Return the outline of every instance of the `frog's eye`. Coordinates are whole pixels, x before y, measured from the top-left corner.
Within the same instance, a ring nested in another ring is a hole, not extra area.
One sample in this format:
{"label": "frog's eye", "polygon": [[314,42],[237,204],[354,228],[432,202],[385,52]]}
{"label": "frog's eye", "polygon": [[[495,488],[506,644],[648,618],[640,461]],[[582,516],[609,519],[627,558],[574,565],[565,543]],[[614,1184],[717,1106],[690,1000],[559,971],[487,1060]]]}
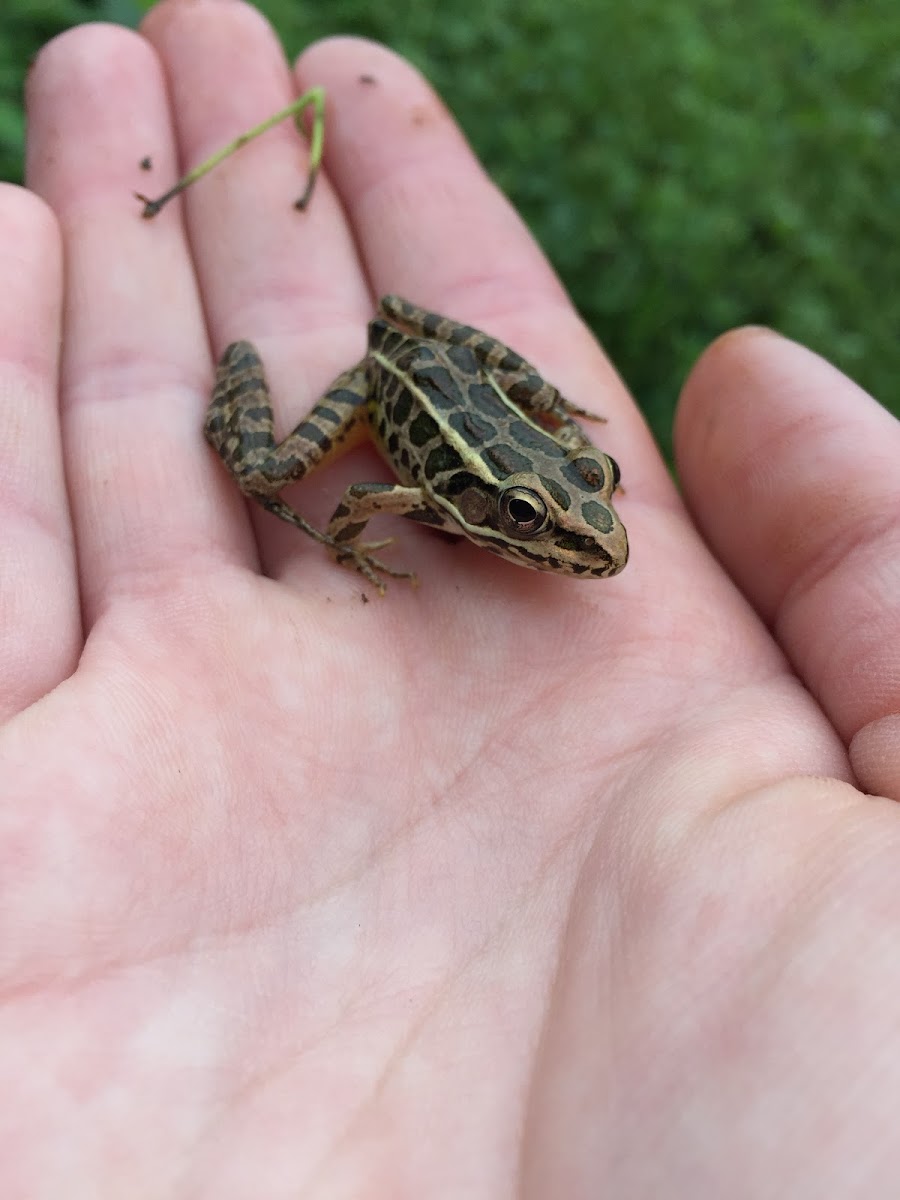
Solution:
{"label": "frog's eye", "polygon": [[607,456],[612,472],[613,485],[614,489],[619,485],[621,477],[620,469],[616,461],[610,457]]}
{"label": "frog's eye", "polygon": [[514,486],[505,490],[500,497],[499,506],[500,523],[504,532],[517,537],[526,538],[535,536],[543,531],[548,523],[549,516],[546,504],[537,492],[526,487]]}

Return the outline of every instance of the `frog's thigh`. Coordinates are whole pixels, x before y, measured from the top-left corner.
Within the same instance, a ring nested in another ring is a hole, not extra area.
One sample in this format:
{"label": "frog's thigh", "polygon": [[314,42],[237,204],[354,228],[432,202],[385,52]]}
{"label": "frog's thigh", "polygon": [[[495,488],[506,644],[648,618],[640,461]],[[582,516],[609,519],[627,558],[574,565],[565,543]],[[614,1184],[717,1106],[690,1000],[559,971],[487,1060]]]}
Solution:
{"label": "frog's thigh", "polygon": [[357,540],[371,518],[379,514],[402,516],[440,528],[446,527],[448,522],[440,511],[427,502],[425,495],[420,488],[387,483],[356,483],[348,488],[330,520],[327,533],[336,543],[349,543]]}
{"label": "frog's thigh", "polygon": [[606,419],[579,407],[564,398],[555,386],[547,382],[532,364],[501,341],[473,327],[421,308],[399,297],[391,295],[382,298],[381,311],[390,319],[398,321],[420,336],[450,345],[466,346],[493,380],[502,396],[509,399],[523,411],[532,416],[548,416],[554,424],[554,437],[568,449],[574,449],[589,444],[589,440],[572,418],[577,417],[598,421]]}
{"label": "frog's thigh", "polygon": [[263,501],[368,436],[365,402],[367,394],[364,362],[344,371],[298,425],[280,443],[276,443],[270,394],[261,359],[251,343],[237,342],[228,347],[219,364],[213,398],[206,415],[205,435],[245,493]]}

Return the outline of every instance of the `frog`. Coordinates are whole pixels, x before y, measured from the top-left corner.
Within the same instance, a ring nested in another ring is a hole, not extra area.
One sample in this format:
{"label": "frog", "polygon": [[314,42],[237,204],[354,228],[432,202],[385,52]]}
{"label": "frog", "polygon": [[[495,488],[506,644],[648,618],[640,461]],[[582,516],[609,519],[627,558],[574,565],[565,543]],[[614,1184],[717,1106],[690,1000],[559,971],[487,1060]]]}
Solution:
{"label": "frog", "polygon": [[[273,406],[261,357],[252,343],[243,339],[228,346],[220,359],[204,425],[204,435],[244,495],[325,546],[337,563],[356,571],[382,595],[389,577],[417,582],[416,573],[392,565],[379,555],[394,539],[361,540],[370,519],[382,514],[402,517],[468,541],[507,561],[529,569],[582,579],[608,578],[622,571],[628,560],[628,537],[611,499],[621,483],[617,462],[592,444],[577,420],[604,420],[564,398],[528,361],[494,336],[394,295],[385,295],[368,327],[367,351],[360,361],[342,373],[282,441],[275,440]],[[316,528],[280,496],[283,491],[368,436],[395,475],[395,482],[358,482],[347,487],[324,531]]]}

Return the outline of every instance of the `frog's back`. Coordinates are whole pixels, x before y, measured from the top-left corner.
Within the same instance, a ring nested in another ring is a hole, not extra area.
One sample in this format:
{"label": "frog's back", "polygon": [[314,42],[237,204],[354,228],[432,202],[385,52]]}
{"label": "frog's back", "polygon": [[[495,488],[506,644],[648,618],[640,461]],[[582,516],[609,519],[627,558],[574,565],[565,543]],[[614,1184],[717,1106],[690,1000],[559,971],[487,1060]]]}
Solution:
{"label": "frog's back", "polygon": [[463,472],[468,482],[475,478],[490,487],[520,471],[557,471],[567,451],[548,433],[538,427],[498,392],[470,347],[433,341],[404,333],[380,318],[370,325],[369,415],[374,441],[403,483],[422,487],[434,496],[457,492],[460,481],[453,478]]}

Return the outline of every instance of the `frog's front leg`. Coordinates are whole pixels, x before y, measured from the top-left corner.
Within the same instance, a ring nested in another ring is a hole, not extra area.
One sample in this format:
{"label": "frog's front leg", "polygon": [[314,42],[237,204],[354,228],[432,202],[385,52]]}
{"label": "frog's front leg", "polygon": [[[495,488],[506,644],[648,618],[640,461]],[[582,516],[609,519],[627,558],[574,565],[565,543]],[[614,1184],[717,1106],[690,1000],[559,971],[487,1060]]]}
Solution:
{"label": "frog's front leg", "polygon": [[383,588],[374,571],[380,571],[417,581],[414,573],[394,571],[379,560],[372,557],[372,552],[390,544],[392,538],[372,543],[357,542],[371,518],[380,514],[401,516],[442,529],[453,529],[453,522],[438,509],[428,502],[421,488],[379,482],[375,483],[355,483],[348,488],[330,520],[327,531],[332,551],[339,562],[354,566],[383,593]]}

